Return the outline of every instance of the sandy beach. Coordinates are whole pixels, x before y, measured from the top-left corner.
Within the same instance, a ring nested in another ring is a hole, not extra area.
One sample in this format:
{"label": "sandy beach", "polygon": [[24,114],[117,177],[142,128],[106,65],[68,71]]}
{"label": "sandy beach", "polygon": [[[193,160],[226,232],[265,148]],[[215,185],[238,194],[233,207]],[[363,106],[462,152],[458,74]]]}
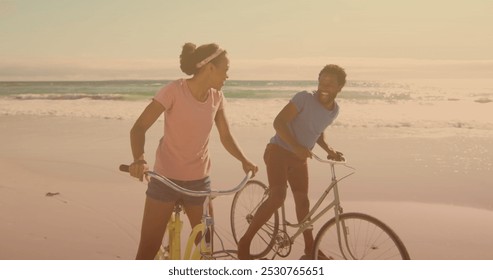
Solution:
{"label": "sandy beach", "polygon": [[[118,164],[130,162],[129,131],[133,123],[133,117],[118,119],[72,116],[44,116],[24,114],[0,115],[0,166],[2,176],[0,183],[0,259],[55,259],[133,259],[137,247],[146,186],[118,170]],[[493,176],[493,141],[492,137],[471,135],[467,130],[451,128],[448,134],[422,138],[411,130],[396,134],[393,128],[366,128],[334,127],[328,129],[329,142],[337,149],[343,151],[357,172],[341,182],[341,196],[345,212],[362,212],[375,216],[393,228],[405,243],[413,259],[429,260],[440,259],[461,259],[466,260],[493,259],[493,205],[491,201]],[[251,111],[242,109],[246,104],[231,102],[228,109],[233,132],[245,153],[261,167],[257,179],[267,181],[262,156],[264,148],[273,131],[268,121],[255,120],[255,106],[247,104]],[[211,142],[213,188],[226,188],[237,183],[242,177],[241,167],[222,147],[214,130]],[[230,198],[215,200],[216,224],[232,248],[229,226]],[[311,160],[311,175],[310,196],[314,200],[328,181],[326,166]],[[154,159],[154,152],[161,134],[162,120],[152,127],[147,136],[146,155],[152,165]],[[293,209],[293,197],[287,196],[288,211]],[[299,251],[295,250],[287,259],[299,259]],[[277,108],[270,108],[271,116],[277,112]],[[139,108],[129,114],[139,114]],[[348,171],[340,168],[341,175]]]}

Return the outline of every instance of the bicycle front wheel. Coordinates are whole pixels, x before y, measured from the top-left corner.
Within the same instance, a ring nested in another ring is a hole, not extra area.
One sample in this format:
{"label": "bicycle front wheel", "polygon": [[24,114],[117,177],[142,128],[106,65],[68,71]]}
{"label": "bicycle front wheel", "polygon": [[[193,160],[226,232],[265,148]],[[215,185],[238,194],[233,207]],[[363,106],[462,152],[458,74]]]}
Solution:
{"label": "bicycle front wheel", "polygon": [[[234,195],[231,211],[231,227],[234,239],[237,244],[246,231],[253,217],[260,206],[268,197],[269,193],[268,187],[260,181],[250,180],[242,190]],[[260,258],[268,254],[274,244],[276,234],[277,236],[279,225],[279,216],[278,211],[275,211],[269,221],[259,229],[252,241],[250,249],[250,253],[253,258]]]}
{"label": "bicycle front wheel", "polygon": [[404,245],[395,232],[382,222],[375,218],[365,214],[359,213],[344,213],[339,216],[340,234],[340,243],[338,237],[336,219],[333,218],[323,225],[316,237],[313,253],[314,259],[328,259],[387,260],[398,259],[409,260],[410,257]]}

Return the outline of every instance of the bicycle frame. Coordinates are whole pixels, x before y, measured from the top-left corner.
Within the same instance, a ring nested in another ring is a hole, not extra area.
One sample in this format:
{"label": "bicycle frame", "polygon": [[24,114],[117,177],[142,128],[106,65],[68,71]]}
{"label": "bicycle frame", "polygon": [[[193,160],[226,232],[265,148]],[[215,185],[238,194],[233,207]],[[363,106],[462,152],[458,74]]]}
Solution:
{"label": "bicycle frame", "polygon": [[[162,182],[173,189],[186,195],[198,197],[205,197],[205,200],[203,204],[203,216],[201,222],[193,228],[189,237],[187,243],[183,258],[181,258],[181,234],[182,222],[180,218],[180,211],[174,211],[173,220],[170,219],[169,227],[170,225],[173,231],[170,235],[169,245],[170,255],[170,259],[212,259],[213,246],[214,228],[213,230],[214,221],[210,212],[211,200],[216,197],[234,194],[244,188],[247,181],[251,178],[252,173],[248,172],[239,185],[234,188],[224,191],[217,191],[213,190],[207,191],[194,191],[182,188],[167,178],[160,175],[152,171],[148,171],[147,174]],[[199,235],[200,237],[198,244],[195,243]]]}
{"label": "bicycle frame", "polygon": [[[212,244],[207,237],[207,233],[212,231],[211,229],[212,225],[209,227],[203,225],[212,224],[208,221],[213,219],[206,213],[203,218],[201,223],[195,226],[192,230],[186,244],[185,254],[182,257],[181,246],[181,234],[183,226],[183,222],[181,219],[182,205],[178,202],[174,208],[173,212],[167,225],[167,230],[168,242],[164,248],[162,246],[155,259],[162,260],[200,259],[206,257],[213,252],[209,249],[213,247]],[[200,236],[198,244],[195,244],[198,236]],[[199,235],[204,231],[206,235]]]}
{"label": "bicycle frame", "polygon": [[[213,246],[213,233],[214,235],[213,226],[214,222],[212,217],[210,214],[210,197],[206,197],[203,206],[203,216],[202,221],[193,228],[191,233],[188,239],[183,259],[192,259],[196,260],[205,258],[210,260]],[[199,235],[200,237],[198,244],[195,244],[196,240]],[[195,246],[195,248],[192,252],[192,250]]]}
{"label": "bicycle frame", "polygon": [[[344,251],[342,248],[341,235],[341,226],[339,222],[339,215],[343,213],[343,210],[340,204],[340,201],[338,187],[338,182],[339,182],[355,173],[354,171],[337,180],[335,172],[335,164],[342,164],[355,171],[355,169],[345,164],[345,162],[341,163],[333,161],[326,161],[313,154],[314,158],[322,162],[330,163],[331,167],[331,183],[324,191],[313,207],[310,210],[306,217],[300,223],[291,223],[286,219],[285,205],[281,205],[281,212],[282,230],[287,234],[287,227],[298,228],[298,229],[293,235],[289,237],[291,241],[291,245],[293,244],[295,239],[301,235],[306,230],[313,227],[313,224],[319,220],[322,216],[333,208],[336,221],[339,246],[343,255],[344,255]],[[325,207],[315,215],[319,208],[331,191],[334,193],[334,199]],[[346,240],[345,241],[346,247],[350,254],[352,255]],[[345,232],[344,224],[342,228]]]}
{"label": "bicycle frame", "polygon": [[167,228],[169,235],[169,241],[168,245],[169,255],[169,259],[173,260],[177,260],[181,259],[181,246],[179,246],[181,243],[181,232],[183,224],[181,220],[181,205],[177,204],[171,217],[168,223]]}

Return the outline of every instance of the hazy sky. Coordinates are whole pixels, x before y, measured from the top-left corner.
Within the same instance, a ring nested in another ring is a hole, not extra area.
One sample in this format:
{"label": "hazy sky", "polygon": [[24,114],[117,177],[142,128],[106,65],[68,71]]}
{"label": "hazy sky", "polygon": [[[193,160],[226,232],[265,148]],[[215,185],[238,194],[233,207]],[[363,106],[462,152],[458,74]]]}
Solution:
{"label": "hazy sky", "polygon": [[327,63],[338,63],[347,69],[350,77],[364,79],[447,77],[488,78],[493,76],[493,0],[417,0],[409,1],[387,0],[273,0],[251,0],[247,1],[217,0],[111,0],[0,0],[0,80],[48,80],[150,78],[164,79],[185,76],[179,70],[178,57],[185,42],[200,44],[216,42],[228,51],[231,62],[230,79],[314,79],[319,70]]}

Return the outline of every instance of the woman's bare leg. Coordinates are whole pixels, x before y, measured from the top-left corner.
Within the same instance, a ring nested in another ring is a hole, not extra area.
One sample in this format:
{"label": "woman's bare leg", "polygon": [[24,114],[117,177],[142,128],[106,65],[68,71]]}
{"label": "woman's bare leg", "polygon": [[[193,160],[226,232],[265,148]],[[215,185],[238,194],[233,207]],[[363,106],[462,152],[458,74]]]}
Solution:
{"label": "woman's bare leg", "polygon": [[150,260],[154,259],[158,251],[162,241],[167,224],[174,208],[174,203],[166,203],[146,196],[146,200],[144,210],[139,247],[137,252],[136,259],[141,260],[145,259]]}
{"label": "woman's bare leg", "polygon": [[[185,207],[185,211],[187,215],[192,229],[201,222],[203,214],[203,206],[201,205],[186,205]],[[195,243],[197,245],[200,240],[201,236],[199,234],[196,238]]]}

